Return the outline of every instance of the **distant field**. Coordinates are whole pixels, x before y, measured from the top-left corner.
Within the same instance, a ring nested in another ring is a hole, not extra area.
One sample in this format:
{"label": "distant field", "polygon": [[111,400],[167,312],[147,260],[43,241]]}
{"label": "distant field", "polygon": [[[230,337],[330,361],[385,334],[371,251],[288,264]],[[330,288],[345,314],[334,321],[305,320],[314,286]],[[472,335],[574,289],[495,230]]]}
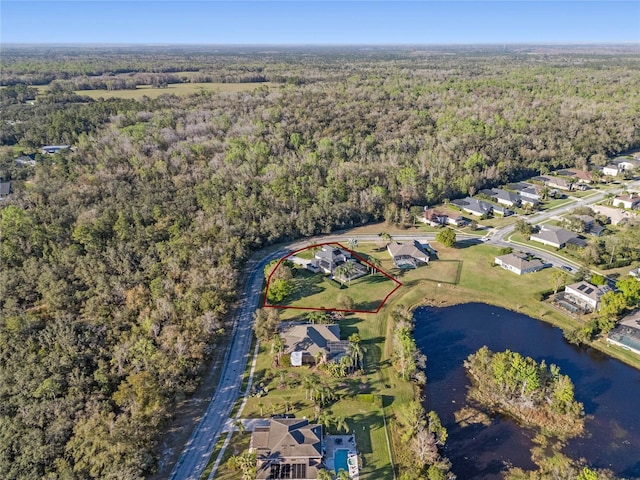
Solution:
{"label": "distant field", "polygon": [[[171,84],[164,88],[155,88],[150,85],[140,85],[134,90],[80,90],[76,91],[77,94],[90,97],[95,99],[100,98],[111,98],[140,99],[144,96],[151,98],[155,98],[165,94],[173,94],[181,96],[197,93],[204,90],[208,91],[234,93],[253,90],[261,86],[271,87],[273,85],[269,82],[261,83],[189,83]],[[40,94],[45,93],[48,88],[47,86],[42,86],[37,88]]]}

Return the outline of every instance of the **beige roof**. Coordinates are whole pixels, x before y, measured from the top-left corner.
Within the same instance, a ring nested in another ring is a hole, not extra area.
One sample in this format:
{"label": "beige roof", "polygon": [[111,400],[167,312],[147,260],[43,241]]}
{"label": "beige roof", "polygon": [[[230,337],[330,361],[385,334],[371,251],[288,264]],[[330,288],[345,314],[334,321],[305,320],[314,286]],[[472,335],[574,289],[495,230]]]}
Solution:
{"label": "beige roof", "polygon": [[638,218],[638,214],[634,212],[622,210],[618,208],[614,207],[605,206],[599,205],[593,205],[591,208],[598,213],[606,216],[610,218],[612,224],[616,225],[623,220],[627,219]]}
{"label": "beige roof", "polygon": [[410,256],[419,260],[428,261],[429,255],[421,244],[416,240],[411,243],[405,243],[391,242],[388,246],[388,250],[391,256],[395,258],[401,256]]}
{"label": "beige roof", "polygon": [[598,286],[593,285],[590,283],[585,281],[581,281],[570,285],[565,286],[565,292],[567,289],[579,292],[583,295],[595,301],[599,301],[600,297],[609,291],[611,291],[610,287],[606,285]]}
{"label": "beige roof", "polygon": [[527,260],[525,255],[518,254],[514,253],[510,253],[502,256],[497,257],[502,263],[510,265],[522,271],[527,270],[531,268],[537,268],[545,265],[538,259]]}
{"label": "beige roof", "polygon": [[340,340],[340,327],[336,324],[325,325],[305,324],[285,324],[281,325],[280,334],[285,344],[285,353],[300,352],[307,353],[313,356],[319,352],[327,354],[328,358],[337,356],[345,352],[348,348],[349,342]]}
{"label": "beige roof", "polygon": [[304,466],[304,476],[294,478],[317,478],[317,468],[320,464],[322,456],[322,426],[318,424],[311,424],[305,419],[271,419],[269,427],[256,427],[252,435],[251,446],[256,453],[258,460],[258,470],[256,478],[269,478],[272,467],[284,464],[294,464]]}

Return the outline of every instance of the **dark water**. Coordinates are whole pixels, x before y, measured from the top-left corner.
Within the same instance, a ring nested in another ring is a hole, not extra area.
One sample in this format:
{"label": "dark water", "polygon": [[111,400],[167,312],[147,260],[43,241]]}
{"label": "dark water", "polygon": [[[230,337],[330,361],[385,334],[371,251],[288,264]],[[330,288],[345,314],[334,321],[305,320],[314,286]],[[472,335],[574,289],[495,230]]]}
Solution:
{"label": "dark water", "polygon": [[509,419],[498,418],[488,427],[477,425],[461,428],[455,424],[454,412],[465,405],[466,388],[469,384],[462,365],[465,358],[485,344],[493,351],[509,349],[535,359],[557,364],[562,373],[569,375],[574,383],[576,400],[583,402],[587,417],[584,436],[569,441],[562,451],[572,458],[585,458],[590,465],[599,468],[609,468],[623,478],[640,479],[640,372],[595,350],[575,347],[564,341],[561,330],[538,320],[497,307],[476,303],[443,308],[420,308],[415,311],[415,338],[418,346],[427,356],[426,408],[436,410],[449,433],[446,452],[453,464],[453,469],[460,479],[498,479],[506,464],[529,469],[535,468],[530,459],[532,431],[519,427]]}

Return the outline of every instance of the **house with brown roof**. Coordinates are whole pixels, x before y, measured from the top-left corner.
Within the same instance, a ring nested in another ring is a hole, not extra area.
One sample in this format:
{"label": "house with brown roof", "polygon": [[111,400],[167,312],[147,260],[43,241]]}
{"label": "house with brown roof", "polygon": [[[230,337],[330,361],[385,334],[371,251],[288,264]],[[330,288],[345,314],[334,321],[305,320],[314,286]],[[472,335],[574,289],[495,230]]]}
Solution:
{"label": "house with brown roof", "polygon": [[318,478],[318,471],[321,467],[323,462],[324,437],[321,424],[310,424],[307,419],[272,418],[268,427],[256,427],[253,432],[250,445],[250,451],[256,453],[257,459],[257,466],[256,479],[285,479],[314,480]]}
{"label": "house with brown roof", "polygon": [[319,324],[303,324],[292,322],[280,324],[279,333],[285,345],[284,353],[290,355],[291,363],[292,366],[301,366],[304,364],[311,364],[315,363],[317,358],[321,358],[322,361],[338,361],[349,352],[349,341],[340,339],[340,326],[336,324],[323,325]]}
{"label": "house with brown roof", "polygon": [[430,209],[424,209],[422,216],[418,217],[421,222],[429,225],[435,227],[439,227],[447,224],[449,219],[448,215],[432,208]]}
{"label": "house with brown roof", "polygon": [[570,175],[578,180],[578,183],[589,184],[593,182],[593,177],[591,173],[585,170],[581,170],[574,168],[566,170],[570,173]]}
{"label": "house with brown roof", "polygon": [[495,263],[505,269],[520,275],[537,271],[548,266],[538,259],[532,258],[530,259],[525,255],[521,253],[511,253],[501,256],[495,257]]}
{"label": "house with brown roof", "polygon": [[387,247],[388,252],[393,259],[397,268],[417,268],[419,263],[428,264],[430,258],[429,254],[423,245],[415,239],[413,242],[407,243],[390,242]]}
{"label": "house with brown roof", "polygon": [[627,209],[635,209],[640,208],[640,195],[633,193],[629,195],[619,196],[615,197],[613,201],[613,207],[619,207]]}

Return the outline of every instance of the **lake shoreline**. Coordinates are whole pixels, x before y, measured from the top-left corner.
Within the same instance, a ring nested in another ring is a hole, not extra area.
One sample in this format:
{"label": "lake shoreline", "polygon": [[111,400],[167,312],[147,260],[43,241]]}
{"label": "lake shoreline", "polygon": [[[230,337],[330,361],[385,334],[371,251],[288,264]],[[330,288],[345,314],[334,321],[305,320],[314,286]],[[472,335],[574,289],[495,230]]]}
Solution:
{"label": "lake shoreline", "polygon": [[[612,358],[593,354],[593,350],[576,347],[567,343],[560,332],[547,323],[523,314],[488,304],[460,304],[450,307],[424,307],[414,309],[416,342],[423,353],[428,356],[426,372],[428,381],[425,390],[425,408],[436,410],[450,434],[445,451],[454,465],[453,471],[461,478],[498,479],[506,465],[531,469],[530,455],[535,429],[520,425],[514,420],[496,414],[488,428],[477,424],[462,427],[456,423],[454,413],[468,404],[467,392],[470,382],[465,373],[462,364],[465,358],[484,344],[494,351],[509,349],[534,358],[557,364],[563,374],[568,375],[575,383],[576,399],[585,404],[585,434],[567,441],[564,453],[574,459],[583,457],[596,468],[608,468],[610,463],[618,475],[628,478],[640,477],[640,465],[629,463],[640,448],[640,420],[635,420],[633,407],[623,399],[640,395],[640,385],[632,379],[638,374],[635,369]],[[639,392],[628,392],[635,387]]]}

